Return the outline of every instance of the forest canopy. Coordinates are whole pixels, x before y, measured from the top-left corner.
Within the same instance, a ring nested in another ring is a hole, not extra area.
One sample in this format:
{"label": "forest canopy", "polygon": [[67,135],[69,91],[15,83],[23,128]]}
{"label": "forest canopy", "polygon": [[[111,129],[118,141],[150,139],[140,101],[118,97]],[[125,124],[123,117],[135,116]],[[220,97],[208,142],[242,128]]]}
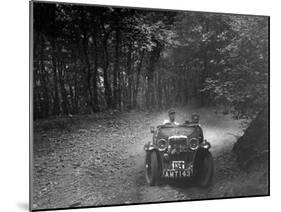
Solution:
{"label": "forest canopy", "polygon": [[258,16],[232,15],[194,12],[87,6],[34,2],[34,30],[33,37],[34,41],[33,58],[33,100],[34,118],[46,118],[51,116],[90,113],[109,110],[116,110],[125,111],[135,109],[140,110],[165,109],[171,107],[193,104],[204,106],[214,105],[228,107],[236,117],[252,117],[266,105],[268,100],[268,17]]}

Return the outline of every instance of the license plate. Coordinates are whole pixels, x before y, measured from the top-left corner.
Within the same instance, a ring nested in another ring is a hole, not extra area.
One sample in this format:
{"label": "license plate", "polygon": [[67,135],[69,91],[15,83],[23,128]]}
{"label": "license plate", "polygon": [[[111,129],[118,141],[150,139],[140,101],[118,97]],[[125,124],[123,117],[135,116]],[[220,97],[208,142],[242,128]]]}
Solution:
{"label": "license plate", "polygon": [[167,170],[163,171],[163,177],[173,178],[176,177],[190,177],[191,175],[191,170],[187,169],[189,170]]}
{"label": "license plate", "polygon": [[177,170],[184,170],[185,168],[185,162],[183,161],[172,161],[172,169]]}
{"label": "license plate", "polygon": [[185,161],[172,161],[170,168],[166,169],[163,170],[162,176],[165,177],[171,178],[178,177],[190,177],[192,175],[192,171],[193,169],[192,165],[186,164]]}

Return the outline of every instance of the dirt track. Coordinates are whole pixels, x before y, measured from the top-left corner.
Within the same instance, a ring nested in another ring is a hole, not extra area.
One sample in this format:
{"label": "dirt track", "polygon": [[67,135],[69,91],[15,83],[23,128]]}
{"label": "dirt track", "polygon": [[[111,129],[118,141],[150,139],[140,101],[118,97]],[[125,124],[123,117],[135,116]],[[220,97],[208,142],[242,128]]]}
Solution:
{"label": "dirt track", "polygon": [[[187,115],[195,111],[201,116],[201,124],[203,128],[205,138],[213,144],[211,151],[214,157],[215,167],[214,185],[208,189],[200,189],[191,185],[183,187],[176,184],[166,183],[159,186],[151,187],[146,184],[144,177],[144,154],[143,145],[152,138],[148,128],[163,122],[166,117],[166,113],[156,113],[134,112],[118,114],[102,114],[94,116],[88,116],[79,121],[73,117],[71,121],[72,127],[59,130],[41,127],[36,130],[34,137],[34,198],[33,205],[34,209],[47,208],[58,208],[88,206],[115,204],[128,204],[132,203],[214,198],[223,197],[266,194],[267,180],[264,174],[254,170],[250,172],[241,171],[236,165],[234,155],[230,152],[237,136],[242,134],[239,122],[233,120],[228,116],[218,115],[211,109],[177,109],[177,120],[180,122],[186,119]],[[44,121],[37,124],[44,127]]]}

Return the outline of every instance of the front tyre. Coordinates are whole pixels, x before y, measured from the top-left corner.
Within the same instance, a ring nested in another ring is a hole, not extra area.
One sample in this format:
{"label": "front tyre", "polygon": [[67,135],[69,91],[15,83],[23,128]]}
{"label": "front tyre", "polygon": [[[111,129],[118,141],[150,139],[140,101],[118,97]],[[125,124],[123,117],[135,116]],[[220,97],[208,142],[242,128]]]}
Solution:
{"label": "front tyre", "polygon": [[159,179],[160,174],[159,170],[159,166],[158,159],[156,151],[151,151],[153,152],[146,152],[145,165],[145,176],[147,183],[151,186],[152,186],[156,185]]}
{"label": "front tyre", "polygon": [[213,158],[210,152],[208,152],[204,157],[202,161],[201,162],[199,169],[198,178],[198,183],[200,187],[205,188],[206,188],[212,185],[213,181],[214,169],[214,163]]}

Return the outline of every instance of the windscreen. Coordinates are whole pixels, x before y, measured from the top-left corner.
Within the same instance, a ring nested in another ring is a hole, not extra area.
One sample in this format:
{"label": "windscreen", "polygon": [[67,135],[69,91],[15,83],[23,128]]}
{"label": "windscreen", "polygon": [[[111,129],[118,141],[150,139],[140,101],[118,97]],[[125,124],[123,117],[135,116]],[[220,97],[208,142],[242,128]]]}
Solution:
{"label": "windscreen", "polygon": [[188,136],[192,134],[193,133],[195,128],[193,127],[185,127],[187,126],[183,127],[179,126],[180,127],[166,127],[160,128],[158,133],[157,138],[163,138],[167,139],[169,136],[178,135],[184,135]]}

